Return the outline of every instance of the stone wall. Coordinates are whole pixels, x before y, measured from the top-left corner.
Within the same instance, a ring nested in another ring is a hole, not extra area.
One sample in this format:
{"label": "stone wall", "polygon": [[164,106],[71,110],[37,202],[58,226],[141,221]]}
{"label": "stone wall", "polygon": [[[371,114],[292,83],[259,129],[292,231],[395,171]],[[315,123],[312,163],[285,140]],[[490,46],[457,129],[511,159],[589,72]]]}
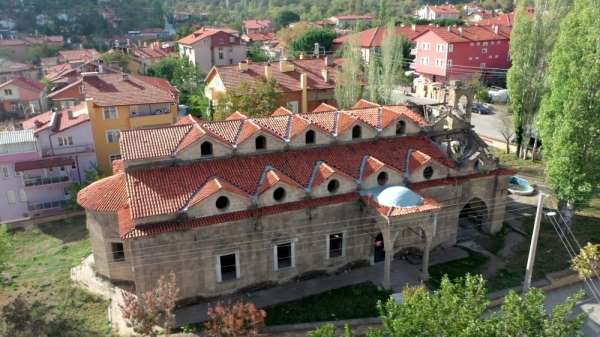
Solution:
{"label": "stone wall", "polygon": [[128,250],[128,246],[124,243],[125,256],[125,260],[114,260],[112,243],[123,243],[120,238],[119,233],[117,215],[114,213],[101,213],[87,210],[87,227],[89,232],[95,263],[95,270],[97,274],[115,281],[129,281],[133,280],[133,274],[129,260],[129,257],[132,253]]}

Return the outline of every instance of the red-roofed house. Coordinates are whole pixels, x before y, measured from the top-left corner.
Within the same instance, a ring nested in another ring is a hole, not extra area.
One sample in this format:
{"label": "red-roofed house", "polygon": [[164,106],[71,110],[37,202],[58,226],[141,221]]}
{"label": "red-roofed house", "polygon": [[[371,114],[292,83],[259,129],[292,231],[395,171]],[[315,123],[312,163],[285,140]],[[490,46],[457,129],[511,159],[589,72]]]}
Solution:
{"label": "red-roofed house", "polygon": [[261,33],[266,33],[273,32],[274,30],[272,23],[270,20],[258,20],[253,19],[249,20],[244,20],[243,23],[244,31],[246,34]]}
{"label": "red-roofed house", "polygon": [[75,50],[62,50],[58,52],[57,61],[60,63],[73,63],[80,64],[96,60],[100,58],[101,54],[97,50],[93,49],[79,49]]}
{"label": "red-roofed house", "polygon": [[159,61],[174,55],[172,51],[167,49],[163,49],[156,45],[149,47],[134,48],[129,52],[132,57],[131,61],[128,65],[128,69],[132,72],[144,75],[148,72],[149,68],[154,64]]}
{"label": "red-roofed house", "polygon": [[191,34],[179,40],[178,40],[180,56],[186,58],[203,72],[208,73],[213,66],[226,65],[233,65],[238,63],[247,57],[247,48],[235,31],[225,28],[216,28],[202,27]]}
{"label": "red-roofed house", "polygon": [[[483,18],[477,23],[480,25],[495,25],[511,27],[514,25],[515,17],[515,12],[511,12],[509,13],[502,13],[496,16],[486,17],[488,18]],[[528,12],[533,15],[533,9],[529,9]]]}
{"label": "red-roofed house", "polygon": [[247,61],[231,66],[216,66],[209,73],[206,78],[205,94],[214,104],[218,104],[219,97],[231,89],[239,87],[244,82],[252,85],[265,77],[275,79],[278,85],[278,91],[283,94],[279,104],[287,107],[295,113],[300,112],[307,112],[312,110],[322,103],[335,104],[334,95],[336,68],[336,62],[329,57],[322,59],[301,59],[288,61],[284,60],[273,64],[265,62],[256,63]]}
{"label": "red-roofed house", "polygon": [[421,75],[434,82],[442,82],[456,79],[460,80],[481,74],[485,80],[497,80],[505,75],[506,70],[510,68],[511,63],[509,54],[510,32],[508,27],[495,26],[433,27],[415,39],[416,46],[414,63],[412,67]]}
{"label": "red-roofed house", "polygon": [[37,114],[47,109],[47,89],[45,85],[37,81],[19,77],[0,84],[0,106],[5,111],[19,114],[26,117]]}
{"label": "red-roofed house", "polygon": [[421,8],[417,10],[416,14],[419,19],[429,20],[450,19],[458,19],[460,15],[460,11],[453,5],[449,4],[443,5],[426,5]]}
{"label": "red-roofed house", "polygon": [[352,28],[357,24],[361,22],[372,22],[375,18],[371,15],[341,15],[337,16],[333,16],[325,20],[330,23],[330,24],[340,28]]}
{"label": "red-roofed house", "polygon": [[[387,29],[384,27],[376,27],[360,32],[346,35],[336,38],[333,42],[334,49],[338,49],[342,47],[344,43],[351,41],[352,39],[356,39],[361,49],[362,55],[365,62],[369,62],[373,52],[379,51],[383,43]],[[409,26],[401,25],[395,28],[396,34],[412,42],[417,37],[429,29],[431,27],[427,25],[413,25]]]}
{"label": "red-roofed house", "polygon": [[[114,282],[130,282],[138,294],[152,289],[160,275],[172,270],[180,281],[178,300],[213,297],[233,293],[257,284],[274,284],[287,282],[303,274],[319,270],[333,273],[349,263],[360,261],[373,264],[384,261],[383,286],[390,288],[390,266],[395,254],[410,248],[423,251],[422,278],[428,279],[429,251],[435,247],[453,245],[461,228],[471,219],[488,232],[497,233],[502,226],[509,171],[499,168],[494,158],[468,124],[447,123],[446,117],[432,125],[416,112],[405,106],[380,106],[363,100],[350,110],[305,114],[282,114],[260,118],[246,118],[241,115],[225,121],[207,122],[185,117],[175,126],[125,131],[121,140],[122,163],[114,176],[95,182],[78,193],[78,203],[85,208],[97,273]],[[449,154],[448,143],[460,142],[461,153]],[[449,127],[452,132],[439,133]]]}

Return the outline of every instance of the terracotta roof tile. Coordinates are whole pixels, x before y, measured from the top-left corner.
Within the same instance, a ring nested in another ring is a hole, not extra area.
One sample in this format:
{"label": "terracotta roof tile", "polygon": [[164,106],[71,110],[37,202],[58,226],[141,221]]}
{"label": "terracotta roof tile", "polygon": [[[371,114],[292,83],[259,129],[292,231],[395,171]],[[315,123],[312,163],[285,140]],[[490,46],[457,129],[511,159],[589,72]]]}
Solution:
{"label": "terracotta roof tile", "polygon": [[90,61],[98,59],[101,55],[97,50],[93,49],[79,49],[75,50],[62,50],[58,52],[58,56],[62,61],[67,63],[79,61]]}
{"label": "terracotta roof tile", "polygon": [[374,128],[380,128],[380,108],[364,108],[357,110],[351,110],[347,112],[361,121],[369,125]]}
{"label": "terracotta roof tile", "polygon": [[417,125],[422,126],[427,125],[427,121],[419,114],[415,112],[406,106],[386,106],[382,108],[384,109],[382,110],[389,110],[393,112],[401,115],[416,123]]}
{"label": "terracotta roof tile", "polygon": [[93,98],[95,104],[99,106],[108,106],[129,105],[159,103],[176,103],[176,89],[169,84],[167,80],[144,76],[128,74],[95,74],[93,75],[86,75],[83,79],[84,91],[86,98]]}
{"label": "terracotta roof tile", "polygon": [[288,185],[295,187],[302,188],[302,186],[291,178],[277,170],[273,168],[268,167],[265,171],[258,186],[256,193],[257,195],[261,194],[271,187],[275,185],[280,181],[285,183]]}
{"label": "terracotta roof tile", "polygon": [[431,157],[424,153],[420,151],[416,150],[412,151],[411,152],[409,158],[409,173],[413,172],[424,165],[430,162],[431,158]]}
{"label": "terracotta roof tile", "polygon": [[[194,126],[190,125],[174,125],[176,126],[163,127],[148,129],[137,129],[125,130],[121,132],[120,143],[121,154],[124,160],[131,160],[169,156],[175,152],[181,142]],[[152,130],[150,133],[146,130]]]}
{"label": "terracotta roof tile", "polygon": [[249,117],[243,114],[238,111],[236,111],[228,116],[225,120],[241,120],[246,119]]}
{"label": "terracotta roof tile", "polygon": [[209,37],[218,33],[223,32],[229,34],[234,33],[236,31],[226,28],[219,28],[203,27],[188,35],[177,41],[179,42],[177,43],[189,45],[194,44],[203,39]]}
{"label": "terracotta roof tile", "polygon": [[248,19],[250,20],[245,20],[243,21],[244,27],[246,30],[251,29],[267,29],[271,28],[272,24],[270,20],[264,20]]}
{"label": "terracotta roof tile", "polygon": [[273,116],[278,116],[291,115],[294,113],[288,109],[284,107],[279,107],[270,115]]}
{"label": "terracotta roof tile", "polygon": [[[381,48],[386,34],[386,27],[379,27],[370,29],[360,32],[343,36],[334,40],[334,43],[339,45],[347,42],[355,38],[358,40],[359,45],[363,48]],[[396,34],[402,36],[413,42],[415,38],[428,30],[431,27],[427,25],[416,25],[413,30],[413,26],[399,26],[395,28]]]}
{"label": "terracotta roof tile", "polygon": [[[89,121],[89,115],[88,115],[85,102],[75,106],[69,107],[57,112],[58,118],[57,123],[53,131],[56,132],[60,132]],[[22,122],[23,129],[33,129],[36,133],[49,128],[53,111],[49,111],[31,118]],[[71,119],[69,115],[69,111],[76,112]]]}
{"label": "terracotta roof tile", "polygon": [[321,103],[320,105],[315,108],[312,112],[312,113],[331,112],[336,111],[337,109],[337,108],[333,106],[326,103]]}
{"label": "terracotta roof tile", "polygon": [[289,138],[292,139],[300,134],[307,129],[310,125],[309,121],[296,114],[292,115],[291,114],[290,120],[291,124],[291,128],[289,132]]}
{"label": "terracotta roof tile", "polygon": [[86,209],[101,212],[116,212],[127,205],[127,193],[125,183],[125,173],[119,173],[97,181],[89,185],[80,191],[77,196],[77,203]]}
{"label": "terracotta roof tile", "polygon": [[364,109],[372,108],[376,108],[380,107],[380,105],[376,103],[372,102],[369,101],[364,99],[361,99],[355,103],[349,110]]}
{"label": "terracotta roof tile", "polygon": [[256,118],[252,119],[255,123],[259,125],[261,128],[266,129],[276,134],[279,138],[283,139],[287,139],[289,131],[290,123],[290,116],[284,116],[279,116]]}
{"label": "terracotta roof tile", "polygon": [[247,193],[236,187],[222,178],[212,178],[205,183],[192,197],[187,204],[187,208],[191,207],[199,203],[218,192],[224,190],[232,193],[237,194],[243,197],[250,197]]}
{"label": "terracotta roof tile", "polygon": [[203,127],[219,137],[224,141],[230,144],[235,144],[238,135],[240,131],[241,126],[244,124],[244,120],[231,120],[227,121],[219,121],[206,123],[202,124]]}
{"label": "terracotta roof tile", "polygon": [[323,147],[308,148],[279,152],[230,157],[194,162],[180,166],[134,170],[127,173],[127,183],[130,199],[130,205],[134,219],[161,214],[172,213],[182,208],[196,190],[210,177],[221,177],[249,194],[254,194],[266,166],[272,167],[307,188],[315,163],[325,161],[333,168],[359,180],[361,162],[365,156],[371,156],[402,172],[405,168],[407,152],[409,148],[422,151],[443,164],[453,166],[453,162],[449,161],[436,145],[424,138],[407,136],[396,138],[382,139],[372,142],[363,142]]}

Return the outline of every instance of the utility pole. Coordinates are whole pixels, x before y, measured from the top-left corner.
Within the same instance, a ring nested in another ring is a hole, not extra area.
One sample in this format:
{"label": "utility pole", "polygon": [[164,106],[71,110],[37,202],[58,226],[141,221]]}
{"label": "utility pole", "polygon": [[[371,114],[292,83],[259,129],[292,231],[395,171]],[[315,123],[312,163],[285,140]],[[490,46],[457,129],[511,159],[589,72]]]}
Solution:
{"label": "utility pole", "polygon": [[536,252],[538,238],[541,224],[541,220],[543,215],[543,204],[544,194],[540,192],[539,195],[533,231],[527,263],[526,270],[525,278],[523,286],[523,293],[527,292],[531,285],[532,275]]}

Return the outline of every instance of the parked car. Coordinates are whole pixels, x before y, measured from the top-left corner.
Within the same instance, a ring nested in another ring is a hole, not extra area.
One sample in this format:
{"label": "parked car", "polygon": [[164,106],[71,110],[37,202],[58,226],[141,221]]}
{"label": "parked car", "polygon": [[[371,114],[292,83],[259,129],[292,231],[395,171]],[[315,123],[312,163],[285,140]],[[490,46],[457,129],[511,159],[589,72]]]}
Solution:
{"label": "parked car", "polygon": [[503,88],[497,87],[492,87],[488,90],[488,94],[490,98],[493,103],[507,103],[508,99],[508,90]]}
{"label": "parked car", "polygon": [[484,104],[475,102],[472,107],[471,109],[473,113],[484,114],[489,114],[492,112],[490,108]]}

